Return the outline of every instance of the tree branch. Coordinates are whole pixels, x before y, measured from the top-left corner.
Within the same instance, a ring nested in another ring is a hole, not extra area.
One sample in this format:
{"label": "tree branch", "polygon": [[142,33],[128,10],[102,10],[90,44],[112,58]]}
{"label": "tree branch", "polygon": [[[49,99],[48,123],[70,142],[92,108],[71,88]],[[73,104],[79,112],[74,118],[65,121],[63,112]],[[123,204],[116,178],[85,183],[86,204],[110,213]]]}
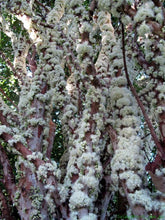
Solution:
{"label": "tree branch", "polygon": [[47,140],[48,142],[48,144],[46,156],[50,159],[53,146],[55,134],[56,127],[55,123],[52,122],[54,121],[50,120],[49,125],[49,136]]}
{"label": "tree branch", "polygon": [[37,0],[34,1],[40,6],[44,8],[47,13],[51,12],[50,11],[46,6]]}
{"label": "tree branch", "polygon": [[[28,155],[29,155],[33,153],[25,147],[21,142],[18,142],[14,144],[14,145],[16,149],[17,150],[22,154],[25,159]],[[0,120],[2,124],[7,126],[9,127],[10,125],[7,120],[7,119],[6,115],[4,115],[2,110],[0,110]],[[7,133],[4,131],[1,135],[0,137],[5,141],[8,142],[13,139],[13,136],[12,135]]]}
{"label": "tree branch", "polygon": [[96,0],[92,0],[94,1],[91,1],[90,5],[89,14],[91,16],[93,16],[93,14],[96,8],[97,8],[97,4]]}
{"label": "tree branch", "polygon": [[[14,142],[14,146],[17,151],[21,153],[22,157],[23,156],[26,160],[28,156],[32,154],[32,152],[20,142],[19,141],[15,143]],[[7,133],[4,131],[0,136],[2,139],[8,143],[10,140],[14,139],[12,135]],[[37,158],[35,164],[38,168],[42,163],[43,165],[43,162],[40,162],[43,160],[37,160]]]}
{"label": "tree branch", "polygon": [[32,73],[32,75],[34,75],[34,71],[35,72],[37,68],[37,64],[35,60],[36,52],[36,48],[34,44],[32,47],[32,51],[33,49],[31,56],[29,53],[26,58],[29,64],[29,67]]}
{"label": "tree branch", "polygon": [[122,46],[123,58],[124,68],[125,72],[128,85],[130,88],[130,89],[134,96],[142,112],[145,120],[151,133],[151,135],[155,144],[156,145],[163,160],[165,160],[165,153],[162,147],[156,134],[153,126],[147,114],[143,105],[143,104],[139,98],[137,93],[130,80],[129,77],[127,66],[126,60],[125,47],[125,42],[124,31],[124,27],[123,23],[121,23],[122,25]]}

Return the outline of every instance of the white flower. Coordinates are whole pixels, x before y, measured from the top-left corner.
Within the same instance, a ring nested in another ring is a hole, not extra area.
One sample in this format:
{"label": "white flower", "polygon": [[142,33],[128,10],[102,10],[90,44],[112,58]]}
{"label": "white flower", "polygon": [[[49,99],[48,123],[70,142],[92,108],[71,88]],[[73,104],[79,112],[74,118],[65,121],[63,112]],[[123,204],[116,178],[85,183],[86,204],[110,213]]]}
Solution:
{"label": "white flower", "polygon": [[153,207],[153,203],[154,204],[152,200],[150,195],[149,194],[148,190],[146,190],[140,189],[142,190],[137,190],[133,193],[129,193],[129,198],[130,196],[131,202],[135,205],[140,205],[144,206],[147,211],[151,211]]}
{"label": "white flower", "polygon": [[147,2],[140,7],[137,12],[134,18],[135,21],[138,22],[143,21],[147,18],[145,17],[153,18],[154,16],[154,10],[153,12],[154,3],[151,1],[149,1]]}
{"label": "white flower", "polygon": [[89,22],[83,22],[80,28],[80,33],[89,32],[91,31],[91,26]]}
{"label": "white flower", "polygon": [[87,207],[91,206],[92,202],[92,201],[87,194],[82,191],[78,191],[74,192],[70,198],[69,205],[71,209],[73,209]]}
{"label": "white flower", "polygon": [[30,162],[30,160],[34,160],[38,158],[42,159],[43,155],[41,152],[33,152],[32,154],[27,156],[27,158]]}
{"label": "white flower", "polygon": [[110,1],[106,0],[102,1],[104,0],[98,0],[98,6],[100,10],[108,10],[108,8],[110,5]]}
{"label": "white flower", "polygon": [[55,7],[51,10],[47,16],[47,21],[49,24],[58,22],[61,18],[64,12],[65,1],[63,0],[56,0],[55,5]]}
{"label": "white flower", "polygon": [[131,100],[129,98],[125,97],[118,99],[116,103],[116,106],[120,108],[124,106],[129,106],[131,104]]}
{"label": "white flower", "polygon": [[79,44],[78,44],[76,49],[78,54],[79,54],[80,57],[86,54],[90,55],[91,57],[93,53],[93,48],[89,45],[87,41],[83,42],[85,43]]}
{"label": "white flower", "polygon": [[12,130],[5,125],[0,125],[0,135],[3,133],[10,133],[11,131]]}
{"label": "white flower", "polygon": [[49,190],[51,192],[55,191],[55,187],[53,185],[49,184],[47,184],[46,186],[45,184],[45,189]]}
{"label": "white flower", "polygon": [[90,215],[84,216],[80,219],[82,220],[97,220],[97,216],[95,214],[91,213],[88,214]]}
{"label": "white flower", "polygon": [[126,180],[126,184],[129,190],[133,191],[134,189],[141,186],[142,182],[141,177],[140,179],[139,175],[135,174],[134,171],[126,171],[120,174],[119,175],[120,179],[122,179]]}
{"label": "white flower", "polygon": [[156,21],[160,23],[161,25],[164,19],[163,13],[161,12],[159,13],[157,13],[156,16]]}
{"label": "white flower", "polygon": [[138,34],[141,36],[146,36],[147,33],[148,35],[151,31],[150,28],[146,23],[144,20],[143,22],[138,29]]}

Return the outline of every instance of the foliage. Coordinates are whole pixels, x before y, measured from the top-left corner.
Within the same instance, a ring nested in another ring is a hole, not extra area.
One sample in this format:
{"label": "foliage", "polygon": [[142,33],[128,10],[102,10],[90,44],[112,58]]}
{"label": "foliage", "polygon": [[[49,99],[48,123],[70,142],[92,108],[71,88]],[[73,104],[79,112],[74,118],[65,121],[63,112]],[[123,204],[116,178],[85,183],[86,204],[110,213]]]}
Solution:
{"label": "foliage", "polygon": [[0,219],[69,219],[73,220],[135,219],[165,219],[164,203],[165,145],[165,48],[164,32],[165,16],[164,1],[149,0],[141,1],[73,0],[14,0],[4,2],[0,1],[1,14],[0,19],[1,24],[0,51],[0,193]]}

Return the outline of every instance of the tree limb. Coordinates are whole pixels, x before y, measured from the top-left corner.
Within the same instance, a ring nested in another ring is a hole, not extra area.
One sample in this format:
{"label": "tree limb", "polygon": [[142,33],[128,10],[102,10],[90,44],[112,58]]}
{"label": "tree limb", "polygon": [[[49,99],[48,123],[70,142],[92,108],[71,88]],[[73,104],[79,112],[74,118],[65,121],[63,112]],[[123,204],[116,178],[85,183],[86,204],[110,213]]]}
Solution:
{"label": "tree limb", "polygon": [[143,105],[143,104],[139,98],[137,93],[130,80],[129,77],[127,66],[126,60],[125,47],[125,43],[124,30],[124,26],[122,22],[122,46],[123,58],[124,68],[125,72],[128,85],[129,86],[131,91],[135,98],[143,114],[145,120],[151,133],[151,135],[155,144],[156,145],[158,150],[161,155],[162,159],[165,160],[165,153],[162,147],[156,134],[153,126],[147,114]]}
{"label": "tree limb", "polygon": [[46,6],[37,0],[34,0],[38,5],[45,9],[45,10],[48,14],[50,11]]}
{"label": "tree limb", "polygon": [[29,67],[32,73],[32,75],[34,75],[34,71],[35,72],[37,68],[37,64],[35,59],[36,53],[36,48],[34,44],[32,47],[32,51],[33,49],[31,56],[29,53],[26,58],[29,64]]}
{"label": "tree limb", "polygon": [[48,144],[46,156],[50,159],[53,146],[55,134],[56,126],[55,122],[54,124],[52,120],[50,120],[49,125],[49,136],[47,140],[48,142]]}

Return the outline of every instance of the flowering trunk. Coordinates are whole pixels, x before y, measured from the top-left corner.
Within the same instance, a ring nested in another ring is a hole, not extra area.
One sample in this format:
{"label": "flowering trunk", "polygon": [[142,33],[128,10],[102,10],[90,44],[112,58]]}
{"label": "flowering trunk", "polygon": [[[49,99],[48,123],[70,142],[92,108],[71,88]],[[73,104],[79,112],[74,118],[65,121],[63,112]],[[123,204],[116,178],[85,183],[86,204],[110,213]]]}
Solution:
{"label": "flowering trunk", "polygon": [[[3,61],[19,84],[19,101],[17,105],[1,88],[2,97],[0,101],[0,135],[1,139],[0,150],[0,159],[2,178],[0,184],[0,213],[2,219],[15,219],[16,215],[25,220],[34,219],[99,220],[122,218],[151,219],[165,218],[164,202],[165,168],[165,68],[165,42],[164,37],[165,11],[162,1],[140,0],[113,1],[101,0],[84,1],[80,0],[56,0],[52,7],[40,0],[15,0],[11,1],[0,1],[1,15],[1,32],[10,38],[12,47],[11,57],[7,58],[7,53],[1,51],[0,56]],[[58,154],[61,146],[55,147],[58,143],[57,136],[58,131],[62,135],[64,150],[61,155],[55,158],[54,153]],[[151,180],[157,190],[152,191]],[[122,200],[117,201],[116,196]]]}

